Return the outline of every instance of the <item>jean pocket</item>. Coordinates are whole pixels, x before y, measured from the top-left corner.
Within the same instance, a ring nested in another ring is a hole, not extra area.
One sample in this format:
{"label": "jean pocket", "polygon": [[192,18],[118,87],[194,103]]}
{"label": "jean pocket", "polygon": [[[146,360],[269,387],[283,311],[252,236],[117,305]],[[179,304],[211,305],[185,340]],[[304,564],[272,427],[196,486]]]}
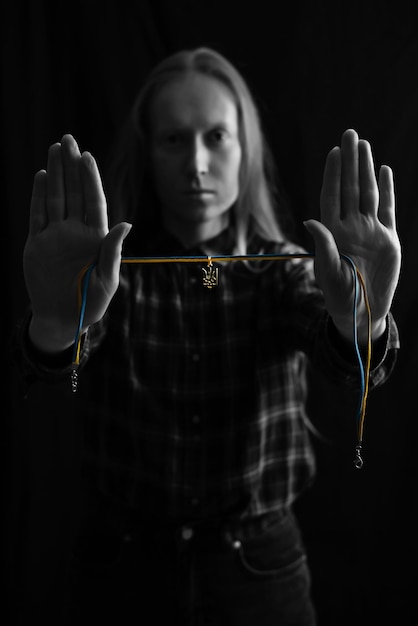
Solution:
{"label": "jean pocket", "polygon": [[241,540],[236,538],[232,545],[235,550],[240,566],[246,573],[256,577],[266,577],[284,578],[292,575],[306,567],[307,559],[298,524],[293,516],[290,514],[277,523],[256,535]]}
{"label": "jean pocket", "polygon": [[239,560],[241,565],[245,571],[253,576],[266,578],[270,577],[279,578],[285,578],[294,574],[303,566],[306,564],[306,555],[299,556],[292,561],[285,564],[277,563],[277,567],[274,567],[270,564],[263,567],[259,564],[255,565],[252,564],[252,554],[247,552],[244,546],[241,544],[237,549]]}

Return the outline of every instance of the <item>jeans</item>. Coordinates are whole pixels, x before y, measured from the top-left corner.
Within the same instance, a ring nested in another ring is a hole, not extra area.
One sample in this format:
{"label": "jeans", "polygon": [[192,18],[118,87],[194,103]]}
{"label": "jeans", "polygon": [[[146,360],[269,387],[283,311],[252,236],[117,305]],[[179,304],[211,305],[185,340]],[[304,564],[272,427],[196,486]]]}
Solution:
{"label": "jeans", "polygon": [[310,597],[310,575],[298,525],[291,511],[283,511],[265,524],[223,524],[215,525],[187,524],[171,527],[141,522],[126,531],[114,533],[91,527],[82,528],[72,561],[70,587],[70,605],[64,623],[78,625],[91,624],[126,626],[130,625],[207,626],[315,626],[315,614]]}

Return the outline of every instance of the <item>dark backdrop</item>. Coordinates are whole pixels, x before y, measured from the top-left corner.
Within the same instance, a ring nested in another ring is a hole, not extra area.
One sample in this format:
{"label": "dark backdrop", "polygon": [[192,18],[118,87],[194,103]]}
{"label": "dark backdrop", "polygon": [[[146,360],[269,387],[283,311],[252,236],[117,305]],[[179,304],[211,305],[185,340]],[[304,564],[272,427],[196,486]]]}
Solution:
{"label": "dark backdrop", "polygon": [[[7,219],[3,235],[6,343],[27,302],[22,275],[21,259],[27,228],[33,172],[45,166],[48,146],[70,131],[101,163],[143,77],[160,58],[180,48],[204,44],[217,48],[237,65],[253,89],[296,219],[297,236],[309,249],[311,245],[301,226],[302,219],[319,216],[319,194],[325,155],[349,126],[371,141],[377,163],[393,166],[397,193],[398,224],[403,250],[402,274],[393,309],[401,332],[402,349],[392,379],[370,397],[366,422],[364,468],[358,472],[352,465],[354,439],[352,401],[328,389],[320,378],[315,378],[311,406],[323,422],[328,441],[316,440],[319,472],[314,487],[302,497],[297,509],[307,543],[320,626],[377,623],[382,619],[407,625],[412,602],[410,563],[417,564],[416,506],[417,463],[414,455],[417,435],[416,372],[417,334],[414,324],[418,300],[414,254],[417,234],[418,46],[416,10],[396,4],[358,2],[292,3],[283,10],[281,2],[255,2],[146,0],[127,3],[92,0],[49,3],[49,1],[2,3],[2,210]],[[4,413],[5,439],[6,574],[12,625],[39,617],[48,623],[63,600],[62,584],[66,553],[77,518],[77,409],[67,385],[39,386],[27,400],[22,400],[18,378],[13,372],[3,389],[10,408]]]}

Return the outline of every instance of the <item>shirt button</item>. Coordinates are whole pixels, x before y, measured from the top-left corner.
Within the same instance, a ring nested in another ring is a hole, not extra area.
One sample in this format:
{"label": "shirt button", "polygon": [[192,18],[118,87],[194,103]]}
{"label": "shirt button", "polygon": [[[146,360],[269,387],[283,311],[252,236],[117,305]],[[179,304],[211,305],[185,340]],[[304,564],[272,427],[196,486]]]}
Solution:
{"label": "shirt button", "polygon": [[185,526],[184,526],[181,531],[181,535],[183,540],[187,541],[191,539],[193,536],[194,532],[192,528]]}

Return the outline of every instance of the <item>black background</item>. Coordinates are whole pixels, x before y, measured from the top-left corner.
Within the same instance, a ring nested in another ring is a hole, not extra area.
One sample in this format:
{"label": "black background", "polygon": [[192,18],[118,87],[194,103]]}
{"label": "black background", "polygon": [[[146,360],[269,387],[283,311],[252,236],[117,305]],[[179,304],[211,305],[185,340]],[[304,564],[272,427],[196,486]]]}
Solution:
{"label": "black background", "polygon": [[[178,49],[208,44],[226,55],[242,72],[256,96],[266,130],[296,218],[297,236],[309,249],[312,245],[302,226],[302,219],[319,216],[319,194],[325,155],[349,126],[371,142],[377,164],[389,164],[394,170],[397,198],[398,225],[403,251],[403,267],[393,309],[400,330],[402,346],[395,371],[386,385],[370,396],[366,421],[364,467],[360,472],[353,468],[353,409],[351,399],[342,397],[315,377],[311,404],[331,442],[316,441],[319,471],[315,486],[301,498],[297,510],[305,535],[313,577],[313,588],[320,626],[379,623],[384,620],[410,625],[415,577],[409,568],[416,565],[417,551],[415,502],[417,478],[416,446],[417,432],[416,374],[417,334],[414,322],[418,303],[415,250],[418,231],[416,182],[418,177],[418,27],[414,3],[333,2],[254,2],[150,0],[130,3],[103,1],[39,2],[2,4],[2,212],[7,218],[3,234],[6,344],[27,303],[21,261],[26,234],[33,173],[46,165],[47,148],[67,132],[74,134],[82,149],[89,149],[101,164],[142,80],[157,60]],[[13,625],[38,618],[48,621],[62,600],[63,563],[77,514],[77,409],[67,385],[38,387],[29,400],[21,401],[18,377],[5,378],[5,438],[6,572]]]}

